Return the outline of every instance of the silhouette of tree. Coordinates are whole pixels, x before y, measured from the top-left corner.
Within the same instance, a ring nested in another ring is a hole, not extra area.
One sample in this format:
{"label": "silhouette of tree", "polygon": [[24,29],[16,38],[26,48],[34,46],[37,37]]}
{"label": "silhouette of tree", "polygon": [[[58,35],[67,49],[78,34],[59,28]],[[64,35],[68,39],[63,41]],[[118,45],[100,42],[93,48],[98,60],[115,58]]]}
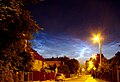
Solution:
{"label": "silhouette of tree", "polygon": [[64,75],[69,75],[70,73],[70,71],[67,65],[63,65],[58,67],[58,72],[61,73],[66,74]]}
{"label": "silhouette of tree", "polygon": [[30,16],[30,11],[27,10],[24,5],[24,0],[1,0],[0,3],[0,12],[1,10],[0,19],[0,61],[3,62],[2,66],[3,68],[10,63],[8,67],[13,70],[28,70],[28,71],[32,69],[33,57],[31,54],[31,49],[30,51],[31,43],[27,41],[31,39],[32,39],[32,34],[40,29],[39,27],[34,20],[33,21],[31,14]]}
{"label": "silhouette of tree", "polygon": [[67,60],[67,64],[71,74],[76,74],[78,70],[80,65],[78,61],[76,59],[72,59],[68,61]]}
{"label": "silhouette of tree", "polygon": [[116,66],[120,65],[120,52],[117,52],[114,57],[109,60],[110,66],[112,69],[116,68]]}

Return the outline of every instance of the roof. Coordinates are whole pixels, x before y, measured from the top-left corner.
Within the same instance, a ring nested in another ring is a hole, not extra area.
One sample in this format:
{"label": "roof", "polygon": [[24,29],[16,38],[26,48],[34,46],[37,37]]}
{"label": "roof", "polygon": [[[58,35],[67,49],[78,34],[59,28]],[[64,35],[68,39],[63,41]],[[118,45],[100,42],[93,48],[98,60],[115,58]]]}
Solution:
{"label": "roof", "polygon": [[45,60],[42,56],[37,53],[37,51],[33,50],[31,50],[35,53],[33,54],[35,59],[43,61],[45,61]]}
{"label": "roof", "polygon": [[54,57],[50,58],[45,58],[46,61],[61,61],[57,58],[52,58]]}

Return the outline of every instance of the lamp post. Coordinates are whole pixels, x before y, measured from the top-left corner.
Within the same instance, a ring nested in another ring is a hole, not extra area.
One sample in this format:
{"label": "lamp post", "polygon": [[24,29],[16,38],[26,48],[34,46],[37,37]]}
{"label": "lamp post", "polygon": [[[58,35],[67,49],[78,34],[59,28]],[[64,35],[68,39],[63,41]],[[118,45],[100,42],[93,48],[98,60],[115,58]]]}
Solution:
{"label": "lamp post", "polygon": [[101,70],[101,65],[102,59],[101,61],[102,50],[102,46],[101,41],[100,39],[99,43],[100,55],[100,72]]}
{"label": "lamp post", "polygon": [[102,49],[102,41],[101,34],[93,34],[93,38],[92,38],[94,42],[95,44],[95,42],[99,43],[99,47],[100,59],[100,65],[99,63],[100,67],[100,72],[101,70],[101,64],[102,60],[101,62]]}

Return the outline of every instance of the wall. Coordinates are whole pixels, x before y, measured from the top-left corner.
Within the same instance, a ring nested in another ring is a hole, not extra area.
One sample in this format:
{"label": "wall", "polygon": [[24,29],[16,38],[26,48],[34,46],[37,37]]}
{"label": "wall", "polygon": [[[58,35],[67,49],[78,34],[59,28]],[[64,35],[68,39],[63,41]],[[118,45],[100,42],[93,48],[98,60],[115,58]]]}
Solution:
{"label": "wall", "polygon": [[46,61],[46,62],[48,66],[51,65],[53,66],[55,63],[57,66],[57,67],[61,65],[61,61]]}
{"label": "wall", "polygon": [[40,71],[41,70],[43,66],[43,62],[40,60],[36,60],[34,61],[33,70]]}

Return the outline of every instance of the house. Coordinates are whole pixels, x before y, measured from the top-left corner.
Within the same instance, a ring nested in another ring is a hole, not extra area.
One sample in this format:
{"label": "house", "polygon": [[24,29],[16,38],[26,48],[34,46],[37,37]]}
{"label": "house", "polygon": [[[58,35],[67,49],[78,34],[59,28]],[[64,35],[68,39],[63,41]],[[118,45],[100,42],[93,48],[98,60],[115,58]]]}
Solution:
{"label": "house", "polygon": [[[58,73],[58,67],[64,65],[64,61],[62,61],[58,58],[52,58],[54,57],[50,58],[47,58],[45,59],[49,69],[51,70],[54,70],[55,73]],[[51,68],[52,66],[52,69]]]}
{"label": "house", "polygon": [[[34,56],[34,64],[33,64],[33,69],[32,72],[27,72],[27,73],[25,73],[27,78],[30,79],[29,81],[33,82],[32,81],[35,81],[38,82],[39,81],[41,82],[41,81],[44,81],[44,80],[50,80],[56,78],[54,76],[55,76],[55,73],[53,73],[49,69],[46,69],[47,68],[47,63],[46,63],[46,60],[40,55],[37,53],[38,52],[32,49],[32,52],[31,53]],[[31,78],[31,79],[30,78]],[[28,80],[27,81],[28,81]]]}
{"label": "house", "polygon": [[43,68],[47,67],[46,61],[45,60],[42,56],[37,53],[37,51],[33,50],[32,50],[34,57],[35,60],[33,66],[33,70],[36,71],[41,71],[41,69],[45,69]]}
{"label": "house", "polygon": [[52,58],[54,57],[50,58],[45,58],[47,65],[50,66],[56,65],[58,68],[60,65],[64,65],[64,62],[61,61],[57,58]]}

